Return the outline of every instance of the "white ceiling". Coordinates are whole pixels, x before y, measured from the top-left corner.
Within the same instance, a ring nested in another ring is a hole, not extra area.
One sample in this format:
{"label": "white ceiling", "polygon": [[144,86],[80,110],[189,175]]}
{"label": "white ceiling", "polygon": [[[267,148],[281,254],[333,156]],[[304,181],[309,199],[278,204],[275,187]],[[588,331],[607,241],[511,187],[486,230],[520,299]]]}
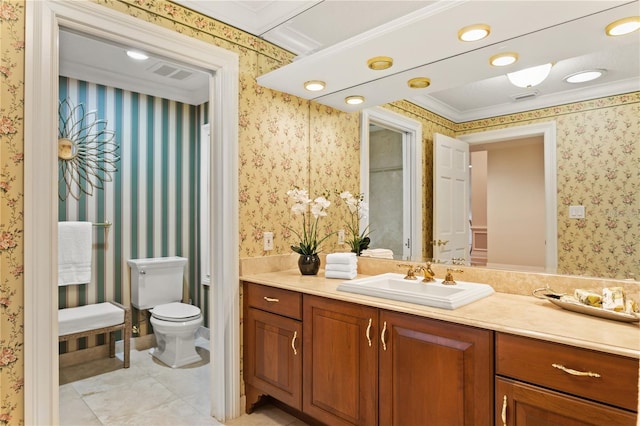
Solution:
{"label": "white ceiling", "polygon": [[[352,111],[401,99],[407,99],[456,122],[460,122],[615,94],[640,90],[640,32],[616,38],[604,36],[604,27],[613,20],[640,14],[639,2],[607,0],[533,1],[508,0],[434,1],[350,1],[336,0],[314,1],[238,1],[174,0],[180,4],[246,31],[289,50],[298,56],[293,63],[259,77],[258,82],[265,86],[347,111]],[[108,73],[133,78],[134,65],[125,61],[121,47],[107,55],[94,45],[80,54],[82,48],[74,45],[60,65],[67,63],[65,71],[75,78],[83,77],[71,69],[93,68],[91,75]],[[554,62],[550,76],[541,84],[531,89],[517,88],[508,82],[505,73],[547,62]],[[488,23],[493,30],[487,39],[473,43],[459,42],[456,36],[461,27],[476,23]],[[587,83],[572,85],[561,80],[568,74],[591,68],[603,68],[607,70],[603,78]],[[175,92],[186,94],[181,101],[199,103],[197,86],[207,79],[206,74],[195,73],[185,81],[192,87],[176,86]],[[517,51],[520,58],[516,64],[501,69],[488,65],[488,57],[502,51]],[[394,66],[384,71],[371,71],[366,66],[366,59],[381,55],[394,58]],[[424,89],[409,89],[405,82],[416,75],[431,78],[431,87]],[[307,92],[301,87],[304,81],[316,79],[328,82],[324,92]],[[344,98],[349,95],[364,95],[367,102],[357,107],[345,105]],[[146,75],[143,79],[148,87],[154,84],[147,71],[151,64],[135,65]],[[178,82],[162,77],[159,83],[164,90]],[[513,98],[533,91],[537,96],[518,101]]]}

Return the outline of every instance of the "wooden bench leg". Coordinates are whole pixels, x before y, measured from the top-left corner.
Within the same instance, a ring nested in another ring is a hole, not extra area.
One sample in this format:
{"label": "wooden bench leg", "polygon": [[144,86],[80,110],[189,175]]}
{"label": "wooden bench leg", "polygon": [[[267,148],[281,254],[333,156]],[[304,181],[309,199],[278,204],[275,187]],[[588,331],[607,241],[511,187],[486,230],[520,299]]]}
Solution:
{"label": "wooden bench leg", "polygon": [[109,343],[109,356],[110,358],[114,358],[115,356],[115,331],[112,331],[108,333]]}

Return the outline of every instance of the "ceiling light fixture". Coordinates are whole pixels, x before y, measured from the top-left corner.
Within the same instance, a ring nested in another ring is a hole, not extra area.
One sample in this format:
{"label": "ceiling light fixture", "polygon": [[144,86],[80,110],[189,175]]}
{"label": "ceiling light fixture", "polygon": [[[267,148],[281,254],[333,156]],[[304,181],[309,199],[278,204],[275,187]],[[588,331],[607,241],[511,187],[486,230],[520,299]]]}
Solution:
{"label": "ceiling light fixture", "polygon": [[416,77],[418,78],[413,78],[408,81],[407,83],[410,88],[418,89],[425,88],[430,86],[431,82],[429,78],[421,77]]}
{"label": "ceiling light fixture", "polygon": [[515,72],[506,74],[509,80],[514,86],[526,88],[535,86],[543,82],[548,76],[552,67],[551,62],[543,65],[528,68]]}
{"label": "ceiling light fixture", "polygon": [[324,89],[326,85],[324,81],[316,80],[309,80],[311,81],[306,81],[304,84],[304,88],[309,91],[320,91]]}
{"label": "ceiling light fixture", "polygon": [[390,68],[393,64],[393,60],[391,57],[383,56],[377,56],[379,57],[374,57],[368,60],[367,63],[368,67],[373,70],[384,70]]}
{"label": "ceiling light fixture", "polygon": [[358,105],[363,103],[364,101],[364,97],[362,96],[349,96],[345,98],[345,102],[350,105]]}
{"label": "ceiling light fixture", "polygon": [[464,27],[458,31],[458,36],[459,40],[467,42],[476,41],[483,39],[489,36],[490,32],[490,26],[485,24],[476,24]]}
{"label": "ceiling light fixture", "polygon": [[595,70],[587,70],[572,74],[565,77],[564,80],[569,83],[581,83],[591,81],[596,79],[602,76],[607,70],[601,69],[597,69]]}
{"label": "ceiling light fixture", "polygon": [[634,16],[617,20],[609,24],[605,29],[605,33],[609,36],[618,36],[625,35],[640,29],[640,16]]}
{"label": "ceiling light fixture", "polygon": [[136,60],[143,61],[149,59],[149,56],[142,52],[133,50],[127,50],[126,52],[127,56],[131,58]]}
{"label": "ceiling light fixture", "polygon": [[514,52],[505,52],[507,53],[502,53],[494,55],[489,59],[490,65],[498,67],[510,65],[514,63],[518,60],[518,54]]}

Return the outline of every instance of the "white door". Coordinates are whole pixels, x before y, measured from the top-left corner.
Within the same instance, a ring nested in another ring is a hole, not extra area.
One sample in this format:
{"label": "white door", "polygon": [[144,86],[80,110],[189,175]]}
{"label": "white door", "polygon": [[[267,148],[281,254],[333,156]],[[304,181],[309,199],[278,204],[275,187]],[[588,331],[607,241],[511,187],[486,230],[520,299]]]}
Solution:
{"label": "white door", "polygon": [[439,261],[449,261],[453,259],[464,259],[466,264],[469,258],[469,237],[470,233],[469,216],[469,148],[467,143],[435,132],[434,137],[434,147],[433,174],[434,178],[433,233],[433,258]]}

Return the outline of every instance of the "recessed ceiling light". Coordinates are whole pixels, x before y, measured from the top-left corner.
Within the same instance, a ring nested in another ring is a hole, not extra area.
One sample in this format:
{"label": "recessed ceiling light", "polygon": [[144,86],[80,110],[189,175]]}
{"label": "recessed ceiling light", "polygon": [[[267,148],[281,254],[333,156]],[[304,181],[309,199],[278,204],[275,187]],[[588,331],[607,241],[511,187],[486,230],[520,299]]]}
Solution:
{"label": "recessed ceiling light", "polygon": [[384,70],[390,68],[393,64],[393,59],[389,57],[385,56],[377,56],[379,57],[374,57],[368,60],[367,63],[368,67],[373,70]]}
{"label": "recessed ceiling light", "polygon": [[552,67],[551,62],[543,65],[528,68],[515,72],[506,74],[509,80],[514,86],[525,88],[536,86],[541,83],[548,77]]}
{"label": "recessed ceiling light", "polygon": [[349,96],[345,98],[345,102],[350,105],[355,105],[362,104],[364,101],[364,97],[362,96]]}
{"label": "recessed ceiling light", "polygon": [[408,81],[407,83],[410,88],[418,89],[423,88],[429,87],[431,83],[430,79],[429,78],[421,77],[416,77],[418,78],[413,78]]}
{"label": "recessed ceiling light", "polygon": [[475,24],[463,28],[458,31],[458,36],[459,40],[467,42],[473,41],[477,41],[486,38],[490,33],[490,26],[485,24]]}
{"label": "recessed ceiling light", "polygon": [[127,56],[131,58],[136,60],[143,61],[149,59],[149,56],[142,52],[138,51],[131,50],[127,50],[126,52]]}
{"label": "recessed ceiling light", "polygon": [[595,70],[589,70],[583,71],[566,76],[564,80],[569,83],[581,83],[591,81],[596,79],[602,76],[606,71],[602,69]]}
{"label": "recessed ceiling light", "polygon": [[609,24],[605,29],[605,33],[609,36],[616,36],[625,35],[640,29],[640,15],[631,17],[620,19]]}
{"label": "recessed ceiling light", "polygon": [[307,81],[304,83],[304,87],[306,90],[313,91],[320,91],[324,89],[326,85],[325,82],[318,80],[309,80],[311,81]]}
{"label": "recessed ceiling light", "polygon": [[502,53],[494,55],[489,59],[490,64],[498,67],[510,65],[514,63],[518,60],[518,54],[514,52],[505,52],[507,53]]}

